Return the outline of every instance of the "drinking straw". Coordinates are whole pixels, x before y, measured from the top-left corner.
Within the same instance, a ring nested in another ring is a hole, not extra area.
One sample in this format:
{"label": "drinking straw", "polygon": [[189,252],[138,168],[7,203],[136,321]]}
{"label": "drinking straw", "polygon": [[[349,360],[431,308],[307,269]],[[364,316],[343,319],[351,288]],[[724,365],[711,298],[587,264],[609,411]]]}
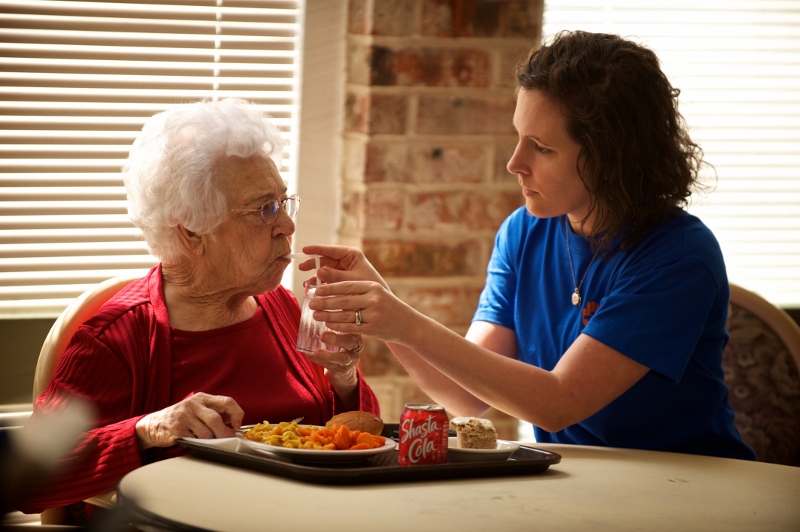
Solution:
{"label": "drinking straw", "polygon": [[315,274],[319,270],[320,266],[320,255],[312,255],[301,253],[291,253],[284,256],[291,259],[303,259],[314,258],[315,262]]}

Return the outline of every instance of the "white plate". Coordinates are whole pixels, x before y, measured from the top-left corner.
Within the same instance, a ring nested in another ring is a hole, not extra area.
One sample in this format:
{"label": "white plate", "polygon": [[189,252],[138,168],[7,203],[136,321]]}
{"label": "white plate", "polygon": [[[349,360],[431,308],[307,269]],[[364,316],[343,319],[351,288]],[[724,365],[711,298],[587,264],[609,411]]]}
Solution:
{"label": "white plate", "polygon": [[385,444],[378,448],[359,450],[323,450],[281,447],[262,443],[249,440],[241,436],[237,436],[240,442],[259,452],[277,455],[281,457],[288,458],[295,462],[320,463],[340,463],[357,462],[365,460],[372,456],[391,451],[396,448],[396,442],[390,438],[386,438]]}
{"label": "white plate", "polygon": [[505,461],[515,451],[519,449],[520,445],[518,443],[504,440],[497,440],[497,449],[463,449],[457,447],[458,437],[450,437],[448,440],[448,462],[469,462],[492,461]]}

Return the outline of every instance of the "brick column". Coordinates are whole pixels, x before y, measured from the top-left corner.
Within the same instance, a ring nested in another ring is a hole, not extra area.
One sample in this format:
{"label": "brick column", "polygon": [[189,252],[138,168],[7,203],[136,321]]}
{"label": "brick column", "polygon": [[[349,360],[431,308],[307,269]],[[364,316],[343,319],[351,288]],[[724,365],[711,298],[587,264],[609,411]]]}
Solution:
{"label": "brick column", "polygon": [[[512,65],[540,40],[543,0],[350,0],[348,8],[346,112],[344,123],[341,243],[359,246],[403,301],[462,335],[467,330],[485,280],[485,270],[497,228],[506,216],[523,203],[519,187],[505,166],[517,140],[511,123],[515,104]],[[384,421],[397,422],[405,403],[431,401],[415,385],[384,344],[367,340],[360,367],[380,398]],[[517,437],[517,420],[494,410],[490,415],[504,439]]]}

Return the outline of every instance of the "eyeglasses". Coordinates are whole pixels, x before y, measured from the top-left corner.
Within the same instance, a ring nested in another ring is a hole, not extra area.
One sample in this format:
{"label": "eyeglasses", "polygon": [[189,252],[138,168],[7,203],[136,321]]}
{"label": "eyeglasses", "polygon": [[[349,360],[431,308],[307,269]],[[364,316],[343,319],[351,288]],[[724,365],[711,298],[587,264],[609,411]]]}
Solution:
{"label": "eyeglasses", "polygon": [[277,218],[280,208],[283,208],[291,219],[294,219],[299,209],[300,201],[300,197],[296,194],[280,200],[270,200],[257,209],[231,209],[232,212],[239,212],[245,214],[259,212],[264,224],[269,224],[274,223]]}

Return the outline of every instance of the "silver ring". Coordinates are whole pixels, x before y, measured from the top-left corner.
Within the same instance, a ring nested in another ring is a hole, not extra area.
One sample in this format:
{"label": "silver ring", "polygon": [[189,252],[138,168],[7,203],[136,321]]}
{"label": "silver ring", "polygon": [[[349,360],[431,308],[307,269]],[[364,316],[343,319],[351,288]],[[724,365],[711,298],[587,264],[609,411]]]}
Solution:
{"label": "silver ring", "polygon": [[356,311],[355,309],[355,325],[359,326],[360,325],[362,324],[362,318],[361,311],[357,309]]}

